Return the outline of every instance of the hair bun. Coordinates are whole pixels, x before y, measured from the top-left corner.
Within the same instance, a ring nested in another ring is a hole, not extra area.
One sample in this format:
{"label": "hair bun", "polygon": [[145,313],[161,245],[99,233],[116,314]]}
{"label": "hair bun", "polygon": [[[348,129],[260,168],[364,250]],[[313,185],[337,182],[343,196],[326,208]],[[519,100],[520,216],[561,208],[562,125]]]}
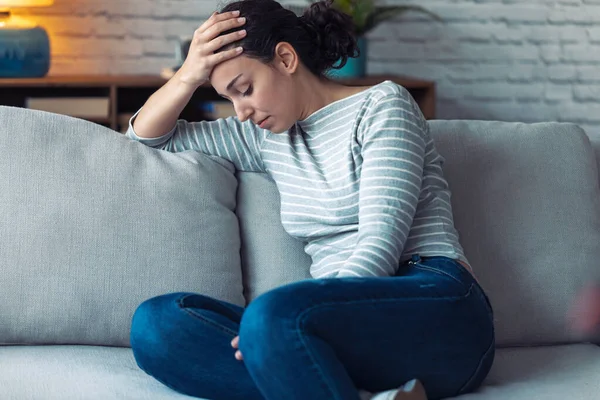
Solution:
{"label": "hair bun", "polygon": [[300,19],[301,23],[305,25],[311,35],[314,39],[318,53],[315,61],[317,63],[316,68],[320,71],[325,71],[329,69],[340,59],[340,64],[335,67],[337,69],[345,65],[349,57],[356,57],[360,54],[355,35],[355,26],[350,16],[332,7],[333,0],[321,0],[310,5],[304,12]]}

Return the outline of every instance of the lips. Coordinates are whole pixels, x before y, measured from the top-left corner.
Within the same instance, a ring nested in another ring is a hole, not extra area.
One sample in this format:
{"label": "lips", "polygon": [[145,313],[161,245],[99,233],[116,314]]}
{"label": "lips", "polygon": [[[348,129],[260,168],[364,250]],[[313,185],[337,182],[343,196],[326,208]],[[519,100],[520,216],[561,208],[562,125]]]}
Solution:
{"label": "lips", "polygon": [[265,121],[268,121],[266,120],[270,117],[266,117],[266,118],[259,122],[258,124],[260,127],[260,128],[264,129]]}

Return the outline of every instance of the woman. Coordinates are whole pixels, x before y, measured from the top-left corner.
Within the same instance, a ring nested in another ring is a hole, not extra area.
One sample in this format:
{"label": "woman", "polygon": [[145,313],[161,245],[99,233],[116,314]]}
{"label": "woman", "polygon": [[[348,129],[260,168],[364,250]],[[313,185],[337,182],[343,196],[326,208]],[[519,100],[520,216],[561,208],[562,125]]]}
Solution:
{"label": "woman", "polygon": [[[323,74],[339,59],[354,55],[357,47],[350,18],[330,7],[330,1],[314,2],[300,18],[273,0],[248,0],[232,3],[210,17],[195,33],[186,61],[172,79],[150,97],[132,120],[127,136],[154,147],[174,152],[192,149],[228,159],[238,170],[268,172],[280,191],[282,224],[288,233],[306,243],[305,251],[312,257],[311,279],[279,287],[258,297],[245,309],[194,293],[170,293],[150,299],[139,306],[132,320],[131,343],[137,363],[146,372],[178,392],[213,399],[426,399],[435,399],[462,394],[477,389],[489,371],[494,357],[494,337],[491,306],[471,272],[454,227],[449,190],[441,169],[443,159],[436,150],[421,112],[406,89],[388,80],[371,87],[349,87],[327,79]],[[233,102],[238,117],[190,123],[177,118],[197,87],[208,80],[219,94]]]}

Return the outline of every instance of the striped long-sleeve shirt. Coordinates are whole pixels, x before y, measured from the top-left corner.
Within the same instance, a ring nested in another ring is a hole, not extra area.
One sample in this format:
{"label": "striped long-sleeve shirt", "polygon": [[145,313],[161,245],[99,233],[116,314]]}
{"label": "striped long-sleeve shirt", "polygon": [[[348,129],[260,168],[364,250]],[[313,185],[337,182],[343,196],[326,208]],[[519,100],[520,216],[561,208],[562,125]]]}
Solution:
{"label": "striped long-sleeve shirt", "polygon": [[261,129],[249,120],[242,123],[235,116],[213,121],[190,122],[179,120],[173,130],[158,138],[144,139],[136,136],[131,122],[126,136],[153,147],[173,152],[195,150],[229,160],[240,171],[268,172],[280,192],[282,225],[289,234],[305,242],[305,252],[312,257],[311,275],[316,278],[389,276],[396,272],[400,264],[416,252],[423,256],[445,256],[467,262],[455,228],[450,200],[451,194],[442,170],[444,159],[437,151],[422,113],[406,89],[391,81],[385,81],[363,91],[329,104],[318,110],[283,133],[277,134]]}

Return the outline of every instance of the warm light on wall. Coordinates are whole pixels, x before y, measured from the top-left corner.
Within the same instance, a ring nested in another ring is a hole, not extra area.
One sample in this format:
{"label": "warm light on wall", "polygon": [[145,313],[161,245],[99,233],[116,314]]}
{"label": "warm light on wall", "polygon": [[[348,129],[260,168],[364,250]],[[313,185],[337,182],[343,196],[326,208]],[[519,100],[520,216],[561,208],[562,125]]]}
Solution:
{"label": "warm light on wall", "polygon": [[45,6],[49,6],[53,4],[55,0],[0,0],[0,9],[5,8],[22,7]]}
{"label": "warm light on wall", "polygon": [[50,45],[48,35],[43,28],[21,17],[12,17],[10,13],[11,9],[15,8],[45,6],[51,6],[55,0],[0,0],[0,77],[40,77],[46,75],[49,69],[50,61]]}

